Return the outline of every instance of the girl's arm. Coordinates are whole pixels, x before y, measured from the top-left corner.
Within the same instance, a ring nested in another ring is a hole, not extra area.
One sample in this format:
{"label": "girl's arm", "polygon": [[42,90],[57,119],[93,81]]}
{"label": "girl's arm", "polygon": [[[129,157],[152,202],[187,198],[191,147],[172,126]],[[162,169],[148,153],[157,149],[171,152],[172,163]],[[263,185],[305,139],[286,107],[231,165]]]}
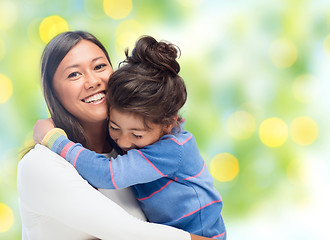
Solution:
{"label": "girl's arm", "polygon": [[[116,204],[104,196],[82,179],[74,168],[60,157],[45,147],[38,145],[34,149],[29,152],[20,162],[18,166],[18,175],[17,184],[20,201],[32,211],[41,216],[49,217],[79,231],[86,233],[101,239],[110,239],[127,240],[131,239],[152,240],[166,240],[170,239],[177,240],[190,240],[190,234],[181,230],[168,226],[144,222],[131,216]],[[193,239],[206,239],[192,235]],[[36,218],[34,225],[40,218]],[[50,237],[52,232],[47,233]]]}
{"label": "girl's arm", "polygon": [[88,181],[92,185],[98,188],[114,189],[118,189],[124,188],[138,184],[151,182],[158,179],[171,174],[178,170],[180,164],[181,152],[181,146],[170,140],[161,140],[151,145],[139,150],[135,149],[128,151],[125,155],[110,159],[103,155],[87,149],[78,144],[74,143],[67,138],[65,132],[57,127],[48,132],[41,143],[46,146],[59,155],[64,158],[74,166],[82,177]]}

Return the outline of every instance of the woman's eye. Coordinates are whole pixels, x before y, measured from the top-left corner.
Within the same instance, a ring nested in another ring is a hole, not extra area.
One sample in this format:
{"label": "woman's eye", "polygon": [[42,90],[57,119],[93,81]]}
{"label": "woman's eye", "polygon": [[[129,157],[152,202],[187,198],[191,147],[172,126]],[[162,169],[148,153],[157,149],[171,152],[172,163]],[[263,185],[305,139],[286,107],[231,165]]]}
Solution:
{"label": "woman's eye", "polygon": [[95,70],[99,70],[106,66],[106,64],[100,64],[96,66],[95,65]]}
{"label": "woman's eye", "polygon": [[74,73],[70,73],[68,76],[68,78],[75,78],[79,76],[80,74],[77,72],[72,72]]}

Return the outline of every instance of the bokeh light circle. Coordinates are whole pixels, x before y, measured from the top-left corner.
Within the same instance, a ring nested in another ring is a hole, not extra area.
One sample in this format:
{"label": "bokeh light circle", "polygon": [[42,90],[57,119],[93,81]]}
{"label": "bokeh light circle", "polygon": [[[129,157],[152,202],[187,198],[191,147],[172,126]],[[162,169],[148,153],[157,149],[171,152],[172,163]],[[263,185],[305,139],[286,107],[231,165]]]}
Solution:
{"label": "bokeh light circle", "polygon": [[6,204],[0,203],[0,232],[6,232],[11,228],[14,223],[14,216],[13,212],[10,207],[9,208]]}
{"label": "bokeh light circle", "polygon": [[116,30],[116,38],[115,49],[118,56],[124,57],[124,50],[128,47],[130,51],[134,48],[135,44],[135,43],[138,39],[140,37],[143,35],[143,29],[142,25],[138,22],[134,20],[128,20],[119,24]]}
{"label": "bokeh light circle", "polygon": [[318,125],[314,120],[309,117],[305,116],[304,116],[294,119],[290,126],[290,136],[291,138],[296,144],[304,146],[312,144],[317,138],[318,136]]}
{"label": "bokeh light circle", "polygon": [[239,172],[239,163],[236,157],[229,153],[220,153],[215,156],[211,161],[210,166],[210,171],[212,176],[217,180],[221,182],[225,182],[233,180],[238,174]]}
{"label": "bokeh light circle", "polygon": [[241,140],[247,139],[252,135],[256,128],[256,125],[254,117],[248,112],[244,111],[237,111],[230,115],[227,121],[227,128],[228,132],[234,139]]}
{"label": "bokeh light circle", "polygon": [[12,81],[6,76],[2,74],[0,74],[0,104],[7,102],[12,95],[13,94],[13,90]]}
{"label": "bokeh light circle", "polygon": [[296,62],[298,55],[298,53],[295,45],[289,41],[285,39],[279,39],[272,43],[269,51],[270,57],[271,60],[274,65],[279,68],[287,68],[291,66]]}
{"label": "bokeh light circle", "polygon": [[43,20],[40,24],[39,27],[39,31],[40,37],[43,42],[47,43],[53,38],[57,35],[61,33],[69,30],[69,27],[67,22],[66,21],[66,20],[59,16],[55,15],[51,16],[49,16],[44,19]]}
{"label": "bokeh light circle", "polygon": [[269,118],[263,121],[260,126],[259,129],[259,136],[261,140],[266,146],[271,147],[278,147],[283,145],[286,141],[288,137],[288,128],[285,122],[278,118],[274,117],[275,118]]}
{"label": "bokeh light circle", "polygon": [[123,0],[117,1],[119,0],[104,0],[103,2],[104,10],[106,14],[107,15],[113,19],[122,19],[128,16],[132,9],[132,0]]}

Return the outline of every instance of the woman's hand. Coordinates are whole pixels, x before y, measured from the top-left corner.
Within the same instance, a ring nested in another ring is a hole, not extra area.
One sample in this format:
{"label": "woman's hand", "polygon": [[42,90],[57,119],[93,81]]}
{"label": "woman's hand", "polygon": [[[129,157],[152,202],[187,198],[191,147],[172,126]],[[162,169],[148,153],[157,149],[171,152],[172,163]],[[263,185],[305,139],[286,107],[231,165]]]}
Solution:
{"label": "woman's hand", "polygon": [[54,128],[55,128],[53,121],[50,117],[49,119],[41,119],[37,120],[33,128],[33,138],[35,142],[40,144],[47,133]]}

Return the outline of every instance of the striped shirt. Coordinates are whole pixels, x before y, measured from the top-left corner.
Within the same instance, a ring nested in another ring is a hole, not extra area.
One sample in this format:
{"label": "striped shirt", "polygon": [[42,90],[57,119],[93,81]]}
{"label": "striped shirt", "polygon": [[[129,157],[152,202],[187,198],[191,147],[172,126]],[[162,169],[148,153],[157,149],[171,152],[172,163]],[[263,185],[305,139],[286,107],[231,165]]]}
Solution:
{"label": "striped shirt", "polygon": [[140,149],[129,150],[127,154],[110,159],[103,155],[96,153],[68,140],[64,134],[58,131],[54,131],[45,138],[42,143],[67,160],[76,168],[80,175],[92,185],[98,188],[114,189],[131,187],[145,214],[150,222],[164,224],[176,227],[197,235],[219,239],[226,239],[226,233],[225,226],[221,215],[222,205],[222,198],[213,185],[213,180],[200,154],[194,137],[190,132],[184,131],[174,135],[164,135],[160,140],[153,144]]}

